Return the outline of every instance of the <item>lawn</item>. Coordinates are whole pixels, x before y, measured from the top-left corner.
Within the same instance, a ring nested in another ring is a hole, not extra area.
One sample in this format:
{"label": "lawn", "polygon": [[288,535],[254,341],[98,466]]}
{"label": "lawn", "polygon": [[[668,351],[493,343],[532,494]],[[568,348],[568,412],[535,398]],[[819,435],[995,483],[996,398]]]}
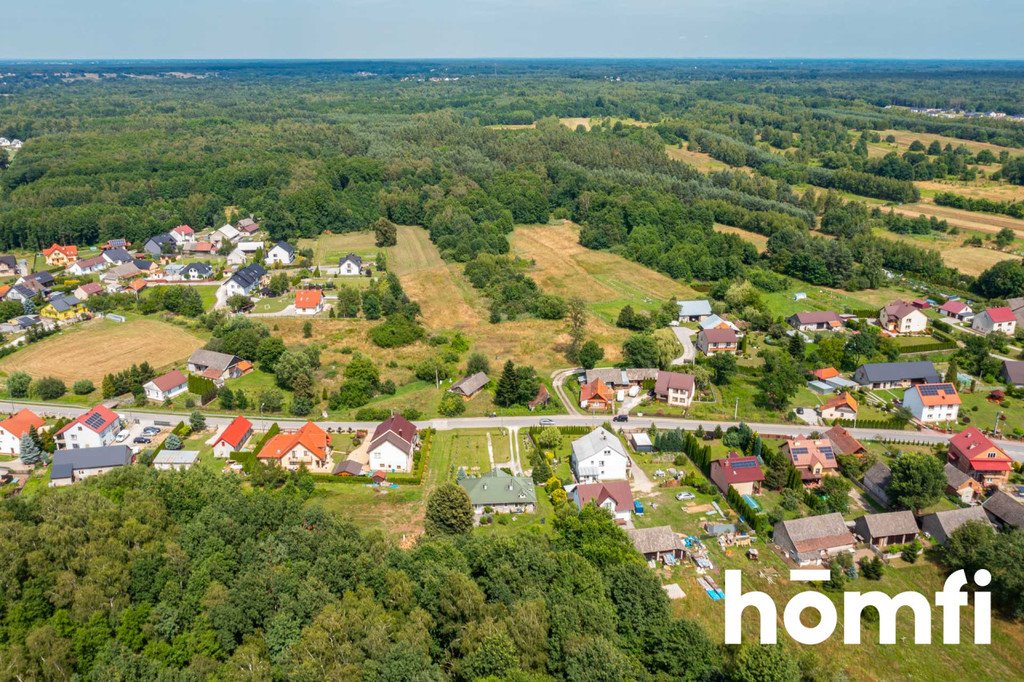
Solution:
{"label": "lawn", "polygon": [[75,325],[57,334],[23,348],[0,361],[0,371],[7,373],[16,370],[24,371],[34,377],[53,376],[62,380],[69,385],[78,379],[90,379],[98,386],[106,374],[119,371],[138,363],[148,362],[158,371],[170,368],[182,362],[195,350],[204,344],[204,339],[182,326],[161,321],[157,319],[131,316],[127,322],[119,323],[100,318]]}
{"label": "lawn", "polygon": [[255,302],[251,313],[263,314],[280,312],[294,303],[295,299],[294,293],[286,293],[276,297],[265,297]]}
{"label": "lawn", "polygon": [[299,250],[310,249],[314,252],[314,263],[323,266],[337,266],[339,260],[351,252],[365,259],[373,260],[380,249],[376,245],[373,231],[362,231],[339,234],[322,234],[315,239],[300,239],[297,244]]}
{"label": "lawn", "polygon": [[[921,294],[905,287],[890,287],[853,292],[847,292],[796,281],[793,286],[783,292],[761,293],[773,316],[787,317],[797,312],[819,310],[828,310],[840,313],[858,310],[879,309],[889,302],[901,298],[916,298]],[[805,293],[807,297],[796,301],[795,293]]]}
{"label": "lawn", "polygon": [[216,302],[216,293],[220,285],[212,284],[214,285],[196,285],[191,287],[200,293],[204,309],[208,311],[213,309]]}

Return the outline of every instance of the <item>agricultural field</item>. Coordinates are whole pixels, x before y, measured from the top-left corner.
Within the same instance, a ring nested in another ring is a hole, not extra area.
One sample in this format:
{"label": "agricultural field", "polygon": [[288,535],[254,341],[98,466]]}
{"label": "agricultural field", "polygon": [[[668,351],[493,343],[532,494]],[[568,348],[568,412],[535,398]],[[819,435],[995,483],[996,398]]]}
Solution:
{"label": "agricultural field", "polygon": [[702,173],[709,173],[727,170],[741,170],[752,174],[753,170],[748,167],[734,168],[725,163],[713,158],[709,154],[689,149],[685,146],[671,145],[666,145],[666,152],[669,158],[686,163]]}
{"label": "agricultural field", "polygon": [[715,231],[739,236],[746,241],[752,244],[757,248],[759,252],[763,252],[767,248],[768,237],[755,232],[732,226],[716,223],[714,226]]}
{"label": "agricultural field", "polygon": [[98,385],[106,374],[119,371],[139,363],[148,362],[158,371],[181,363],[195,350],[205,343],[203,339],[181,326],[153,319],[133,317],[123,324],[99,318],[76,325],[16,352],[0,361],[0,371],[7,373],[19,369],[34,377],[53,376],[62,380],[69,385],[78,379],[89,379]]}
{"label": "agricultural field", "polygon": [[922,202],[898,206],[893,209],[898,213],[912,217],[916,217],[920,215],[946,220],[952,226],[971,231],[995,234],[1003,228],[1009,228],[1015,231],[1019,237],[1024,238],[1024,220],[1020,220],[1007,216],[969,211]]}
{"label": "agricultural field", "polygon": [[311,249],[314,255],[314,263],[321,266],[336,266],[339,260],[349,253],[354,253],[365,259],[373,259],[379,250],[375,243],[374,233],[370,231],[336,234],[325,233],[314,239],[300,239],[297,243],[298,250]]}
{"label": "agricultural field", "polygon": [[[878,143],[868,143],[869,157],[882,156],[891,152],[904,153],[915,140],[923,143],[926,147],[936,140],[944,147],[949,143],[954,149],[960,146],[968,148],[972,153],[976,153],[984,149],[988,149],[998,156],[1001,151],[1017,152],[1018,150],[990,143],[967,140],[923,132],[914,132],[906,130],[885,130],[877,132],[883,140]],[[885,138],[891,135],[895,138],[895,143],[885,142]]]}

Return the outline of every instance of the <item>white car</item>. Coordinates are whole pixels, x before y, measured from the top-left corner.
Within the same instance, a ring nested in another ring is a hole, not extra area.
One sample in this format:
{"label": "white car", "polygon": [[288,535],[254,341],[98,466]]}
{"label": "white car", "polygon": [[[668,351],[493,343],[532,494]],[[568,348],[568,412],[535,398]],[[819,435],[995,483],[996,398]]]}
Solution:
{"label": "white car", "polygon": [[549,418],[544,418],[539,421],[541,426],[552,426],[555,424],[554,420],[553,420]]}
{"label": "white car", "polygon": [[126,429],[121,431],[116,435],[115,440],[116,443],[121,443],[128,439],[130,435],[130,431]]}
{"label": "white car", "polygon": [[679,492],[675,497],[678,501],[695,499],[695,494],[688,492]]}

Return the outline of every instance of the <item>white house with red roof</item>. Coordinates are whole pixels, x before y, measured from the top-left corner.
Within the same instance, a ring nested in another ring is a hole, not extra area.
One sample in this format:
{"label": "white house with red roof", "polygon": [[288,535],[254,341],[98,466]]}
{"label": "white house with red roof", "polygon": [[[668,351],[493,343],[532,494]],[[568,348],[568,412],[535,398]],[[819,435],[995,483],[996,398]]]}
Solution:
{"label": "white house with red roof", "polygon": [[377,426],[373,433],[368,448],[369,466],[372,471],[401,472],[412,472],[414,462],[414,453],[419,442],[417,427],[400,415],[394,415]]}
{"label": "white house with red roof", "polygon": [[926,423],[956,421],[961,403],[961,399],[954,385],[946,382],[919,384],[911,387],[905,392],[903,404],[917,420]]}
{"label": "white house with red roof", "polygon": [[121,429],[121,419],[119,415],[103,405],[98,405],[67,424],[56,433],[56,440],[63,445],[65,449],[98,448],[113,444],[117,434]]}
{"label": "white house with red roof", "polygon": [[296,315],[316,315],[324,310],[324,298],[321,290],[317,289],[305,289],[296,291],[294,307]]}
{"label": "white house with red roof", "polygon": [[920,309],[908,301],[898,300],[887,305],[879,311],[879,325],[884,329],[895,334],[905,334],[922,333],[926,330],[928,321],[926,316]]}
{"label": "white house with red roof", "polygon": [[20,455],[21,449],[21,438],[34,427],[37,431],[43,427],[45,421],[30,410],[23,409],[0,422],[0,454],[15,455]]}
{"label": "white house with red roof", "polygon": [[974,315],[973,309],[966,303],[960,300],[951,300],[936,308],[940,315],[958,320],[964,322],[972,321]]}
{"label": "white house with red roof", "polygon": [[189,225],[184,224],[176,227],[169,232],[176,245],[180,247],[185,244],[196,242],[195,232]]}
{"label": "white house with red roof", "polygon": [[283,469],[296,470],[305,465],[308,470],[315,473],[329,472],[333,467],[331,439],[328,433],[312,422],[308,422],[296,431],[280,432],[267,441],[258,454],[258,459],[265,461],[276,461]]}
{"label": "white house with red roof", "polygon": [[961,471],[987,487],[997,487],[1007,484],[1012,467],[1012,459],[977,428],[972,426],[955,435],[950,439],[948,455],[948,461]]}
{"label": "white house with red roof", "polygon": [[580,509],[592,502],[597,506],[608,510],[617,521],[624,522],[629,519],[633,509],[633,497],[628,481],[624,480],[615,480],[590,483],[582,483],[574,487],[571,493],[571,498],[576,505]]}
{"label": "white house with red roof", "polygon": [[186,375],[178,370],[173,370],[150,381],[143,385],[143,389],[147,399],[160,402],[173,398],[187,391],[188,383],[188,379]]}
{"label": "white house with red roof", "polygon": [[987,334],[997,332],[1013,336],[1016,328],[1016,316],[1010,307],[998,307],[988,308],[974,317],[971,328],[983,334]]}
{"label": "white house with red roof", "polygon": [[253,426],[249,420],[240,415],[233,420],[213,441],[212,446],[215,456],[219,458],[228,458],[232,452],[239,451],[252,434]]}

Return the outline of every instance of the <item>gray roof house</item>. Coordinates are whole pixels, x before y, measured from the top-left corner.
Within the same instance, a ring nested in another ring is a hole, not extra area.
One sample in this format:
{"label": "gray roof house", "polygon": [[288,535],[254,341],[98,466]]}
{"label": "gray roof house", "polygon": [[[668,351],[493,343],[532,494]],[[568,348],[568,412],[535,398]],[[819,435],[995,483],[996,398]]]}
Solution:
{"label": "gray roof house", "polygon": [[346,275],[351,276],[360,274],[363,266],[363,261],[361,257],[353,253],[350,253],[339,260],[338,270],[340,275]]}
{"label": "gray roof house", "polygon": [[936,512],[922,517],[921,529],[927,533],[939,544],[944,544],[956,529],[969,522],[979,522],[991,525],[985,510],[979,506]]}
{"label": "gray roof house", "polygon": [[266,269],[261,265],[254,263],[246,266],[236,271],[228,281],[228,282],[221,286],[227,287],[232,294],[237,293],[248,295],[259,289],[263,278],[267,273]]}
{"label": "gray roof house", "polygon": [[1016,387],[1024,387],[1024,361],[1004,360],[1002,366],[1000,373],[1000,378],[1007,383]]}
{"label": "gray roof house", "polygon": [[627,479],[630,462],[624,446],[619,438],[602,427],[598,427],[588,434],[572,441],[571,465],[578,482],[586,482]]}
{"label": "gray roof house", "polygon": [[856,518],[855,527],[857,534],[870,544],[880,548],[888,546],[908,543],[914,540],[919,532],[916,520],[912,512],[908,511],[897,511],[885,513],[870,514]]}
{"label": "gray roof house", "polygon": [[58,450],[54,453],[49,486],[55,487],[68,485],[88,477],[104,473],[114,468],[131,464],[133,457],[131,450],[127,445],[110,445],[112,446]]}
{"label": "gray roof house", "polygon": [[774,529],[774,541],[784,552],[788,558],[798,565],[820,565],[825,558],[844,552],[852,552],[856,543],[841,514],[836,513],[821,515],[778,522]]}
{"label": "gray roof house", "polygon": [[891,481],[892,475],[891,469],[882,461],[877,462],[864,473],[862,483],[867,492],[876,500],[884,506],[889,508],[890,502],[888,495],[888,488]]}
{"label": "gray roof house", "polygon": [[928,361],[914,361],[910,362],[876,363],[868,363],[861,366],[854,372],[853,379],[859,384],[876,388],[889,388],[924,383],[940,383],[941,379],[932,362]]}
{"label": "gray roof house", "polygon": [[182,276],[187,279],[200,280],[209,279],[213,277],[214,272],[213,268],[209,263],[203,262],[196,262],[186,265],[182,270]]}
{"label": "gray roof house", "polygon": [[199,451],[195,450],[161,450],[153,460],[152,465],[154,469],[162,470],[183,469],[188,469],[195,465],[199,457]]}
{"label": "gray roof house", "polygon": [[478,477],[463,478],[459,483],[469,496],[475,512],[479,514],[484,512],[485,507],[490,507],[496,512],[523,513],[533,512],[537,504],[536,491],[532,478],[524,476],[514,476],[500,469],[495,469]]}
{"label": "gray roof house", "polygon": [[240,360],[237,356],[204,349],[198,349],[188,358],[187,367],[190,372],[215,380],[233,378],[238,375],[237,365]]}
{"label": "gray roof house", "polygon": [[1024,504],[1011,495],[998,490],[981,505],[992,522],[1001,528],[1024,528]]}
{"label": "gray roof house", "polygon": [[688,301],[678,301],[677,303],[679,310],[678,316],[680,321],[698,322],[712,314],[711,303],[707,300],[692,300]]}
{"label": "gray roof house", "polygon": [[102,257],[109,262],[116,265],[130,262],[134,260],[133,256],[124,248],[112,248],[103,252]]}
{"label": "gray roof house", "polygon": [[452,385],[448,391],[466,398],[471,398],[482,389],[486,386],[489,381],[488,375],[482,372],[478,372],[470,376],[465,377]]}
{"label": "gray roof house", "polygon": [[176,248],[176,243],[169,233],[162,233],[154,236],[148,239],[143,246],[144,251],[155,257],[159,257],[164,254],[169,253],[173,253]]}

